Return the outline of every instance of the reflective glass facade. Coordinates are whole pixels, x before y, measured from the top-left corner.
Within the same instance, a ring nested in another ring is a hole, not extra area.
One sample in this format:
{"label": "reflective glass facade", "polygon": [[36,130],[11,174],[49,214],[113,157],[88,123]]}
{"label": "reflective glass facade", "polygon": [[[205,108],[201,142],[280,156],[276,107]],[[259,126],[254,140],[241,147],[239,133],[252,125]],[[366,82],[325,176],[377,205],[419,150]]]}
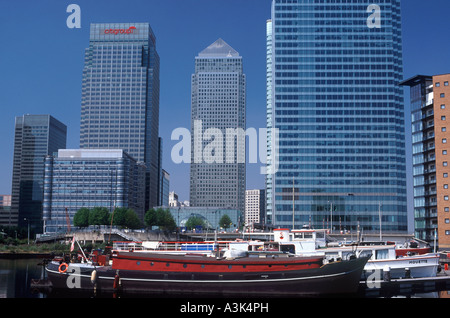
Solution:
{"label": "reflective glass facade", "polygon": [[[192,76],[191,128],[192,134],[190,176],[190,205],[196,207],[225,207],[234,208],[244,213],[245,207],[245,132],[246,126],[245,99],[246,78],[243,69],[242,56],[221,39],[219,39],[200,53],[195,60],[195,72]],[[239,134],[240,130],[244,134]]]}
{"label": "reflective glass facade", "polygon": [[111,212],[117,207],[125,207],[133,209],[141,220],[143,220],[145,203],[145,165],[139,164],[130,156],[121,150],[105,149],[100,150],[88,149],[80,150],[59,150],[57,157],[47,156],[45,160],[45,172],[43,214],[45,226],[45,232],[58,232],[67,230],[66,215],[70,218],[71,225],[73,226],[73,217],[80,208],[106,207]]}
{"label": "reflective glass facade", "polygon": [[[232,232],[239,228],[242,221],[242,212],[236,209],[225,208],[215,207],[170,207],[169,210],[178,227],[185,227],[187,222],[190,217],[198,217],[204,220],[204,221],[210,229],[216,229],[219,231],[224,230],[219,226],[220,221],[223,216],[228,215],[232,223],[226,231]],[[211,239],[213,239],[214,234],[211,234]]]}
{"label": "reflective glass facade", "polygon": [[[402,60],[400,0],[380,0],[373,2],[380,7],[381,27],[369,27],[368,19],[373,12],[368,12],[369,2],[358,0],[273,0],[271,20],[267,22],[267,79],[268,95],[267,115],[268,127],[279,129],[278,173],[266,177],[268,222],[278,226],[299,228],[305,225],[330,228],[334,231],[357,230],[358,224],[363,231],[380,231],[380,218],[383,232],[407,231],[404,104],[403,90],[398,84],[402,78]],[[274,146],[268,141],[269,154]]]}
{"label": "reflective glass facade", "polygon": [[159,58],[156,48],[156,39],[148,23],[111,23],[109,24],[92,24],[90,31],[90,43],[85,53],[85,64],[83,72],[80,147],[96,149],[102,148],[115,149],[122,149],[138,161],[145,162],[147,169],[147,187],[148,193],[147,206],[158,206],[158,151],[159,109]]}
{"label": "reflective glass facade", "polygon": [[43,192],[44,164],[44,160],[46,156],[66,147],[66,143],[67,127],[62,123],[49,115],[24,115],[16,118],[15,124],[14,151],[12,185],[11,212],[10,225],[15,226],[27,227],[28,223],[38,234],[42,231],[42,214]]}

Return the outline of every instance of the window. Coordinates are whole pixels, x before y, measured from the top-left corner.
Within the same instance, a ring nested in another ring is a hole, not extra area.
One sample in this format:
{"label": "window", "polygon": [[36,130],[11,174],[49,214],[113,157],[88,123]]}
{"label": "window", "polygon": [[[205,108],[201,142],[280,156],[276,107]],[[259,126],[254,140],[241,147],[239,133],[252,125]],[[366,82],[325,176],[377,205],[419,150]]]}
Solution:
{"label": "window", "polygon": [[441,130],[442,132],[446,132],[446,127],[442,127]]}
{"label": "window", "polygon": [[445,221],[446,224],[449,224],[450,223],[450,219],[446,218]]}
{"label": "window", "polygon": [[449,166],[448,165],[448,162],[445,162],[444,160],[443,165],[445,167]]}
{"label": "window", "polygon": [[450,208],[449,207],[445,207],[444,210],[444,212],[449,212],[450,210]]}
{"label": "window", "polygon": [[441,116],[441,120],[445,121],[446,119],[446,117],[445,116]]}
{"label": "window", "polygon": [[449,82],[447,80],[445,83],[444,81],[444,86],[449,86]]}
{"label": "window", "polygon": [[447,155],[447,150],[442,150],[442,154],[445,155]]}
{"label": "window", "polygon": [[445,178],[449,177],[448,176],[448,173],[444,173],[443,176]]}
{"label": "window", "polygon": [[444,200],[447,201],[449,200],[449,196],[444,196]]}
{"label": "window", "polygon": [[443,138],[442,141],[442,143],[447,143],[447,139],[445,138]]}
{"label": "window", "polygon": [[435,87],[440,87],[440,82],[436,82],[435,85]]}
{"label": "window", "polygon": [[442,104],[440,107],[441,109],[445,109],[445,104]]}
{"label": "window", "polygon": [[441,93],[440,96],[441,98],[445,98],[445,93]]}
{"label": "window", "polygon": [[444,186],[444,189],[448,189],[448,184],[444,184],[443,188]]}

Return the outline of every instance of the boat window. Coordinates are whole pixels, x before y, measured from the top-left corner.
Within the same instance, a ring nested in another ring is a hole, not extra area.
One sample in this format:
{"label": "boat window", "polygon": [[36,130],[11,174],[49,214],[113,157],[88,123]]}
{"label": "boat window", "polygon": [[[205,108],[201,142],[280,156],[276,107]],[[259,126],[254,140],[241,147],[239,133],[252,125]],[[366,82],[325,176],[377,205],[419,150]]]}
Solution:
{"label": "boat window", "polygon": [[166,263],[166,267],[169,267],[170,265],[170,263]]}
{"label": "boat window", "polygon": [[231,269],[232,267],[232,265],[228,265],[228,268]]}
{"label": "boat window", "polygon": [[366,257],[372,255],[372,251],[366,250],[361,252],[359,257]]}
{"label": "boat window", "polygon": [[281,251],[284,252],[295,253],[295,246],[293,244],[283,245],[285,244],[281,245]]}
{"label": "boat window", "polygon": [[[342,258],[345,260],[349,260],[351,255],[355,255],[354,254],[353,252],[343,252],[342,254]],[[340,257],[337,255],[336,254],[335,259],[337,259]]]}
{"label": "boat window", "polygon": [[137,261],[136,264],[139,265],[142,263],[139,261]]}
{"label": "boat window", "polygon": [[183,264],[183,267],[186,268],[187,268],[187,264]]}
{"label": "boat window", "polygon": [[150,265],[153,266],[154,266],[154,262],[151,262]]}
{"label": "boat window", "polygon": [[382,250],[377,250],[376,253],[376,259],[388,259],[388,250],[386,249]]}

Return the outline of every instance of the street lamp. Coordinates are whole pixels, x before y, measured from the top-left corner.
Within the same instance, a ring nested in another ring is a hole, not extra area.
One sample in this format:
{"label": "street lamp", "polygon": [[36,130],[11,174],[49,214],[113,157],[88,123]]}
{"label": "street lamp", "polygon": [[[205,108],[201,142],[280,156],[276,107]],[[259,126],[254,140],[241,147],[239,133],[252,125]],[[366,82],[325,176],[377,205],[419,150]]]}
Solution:
{"label": "street lamp", "polygon": [[27,221],[28,225],[28,244],[29,246],[30,236],[30,224],[28,219],[26,218],[24,218],[24,221]]}

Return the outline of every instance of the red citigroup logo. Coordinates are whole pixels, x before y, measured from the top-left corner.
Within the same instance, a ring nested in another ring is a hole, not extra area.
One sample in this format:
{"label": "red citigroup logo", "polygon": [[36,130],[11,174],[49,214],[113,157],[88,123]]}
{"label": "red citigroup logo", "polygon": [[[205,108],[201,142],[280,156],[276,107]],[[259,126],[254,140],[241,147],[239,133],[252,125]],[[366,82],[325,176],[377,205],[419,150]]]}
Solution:
{"label": "red citigroup logo", "polygon": [[134,30],[136,30],[136,27],[132,26],[128,29],[107,29],[103,32],[106,34],[115,34],[113,35],[122,34],[133,34]]}

